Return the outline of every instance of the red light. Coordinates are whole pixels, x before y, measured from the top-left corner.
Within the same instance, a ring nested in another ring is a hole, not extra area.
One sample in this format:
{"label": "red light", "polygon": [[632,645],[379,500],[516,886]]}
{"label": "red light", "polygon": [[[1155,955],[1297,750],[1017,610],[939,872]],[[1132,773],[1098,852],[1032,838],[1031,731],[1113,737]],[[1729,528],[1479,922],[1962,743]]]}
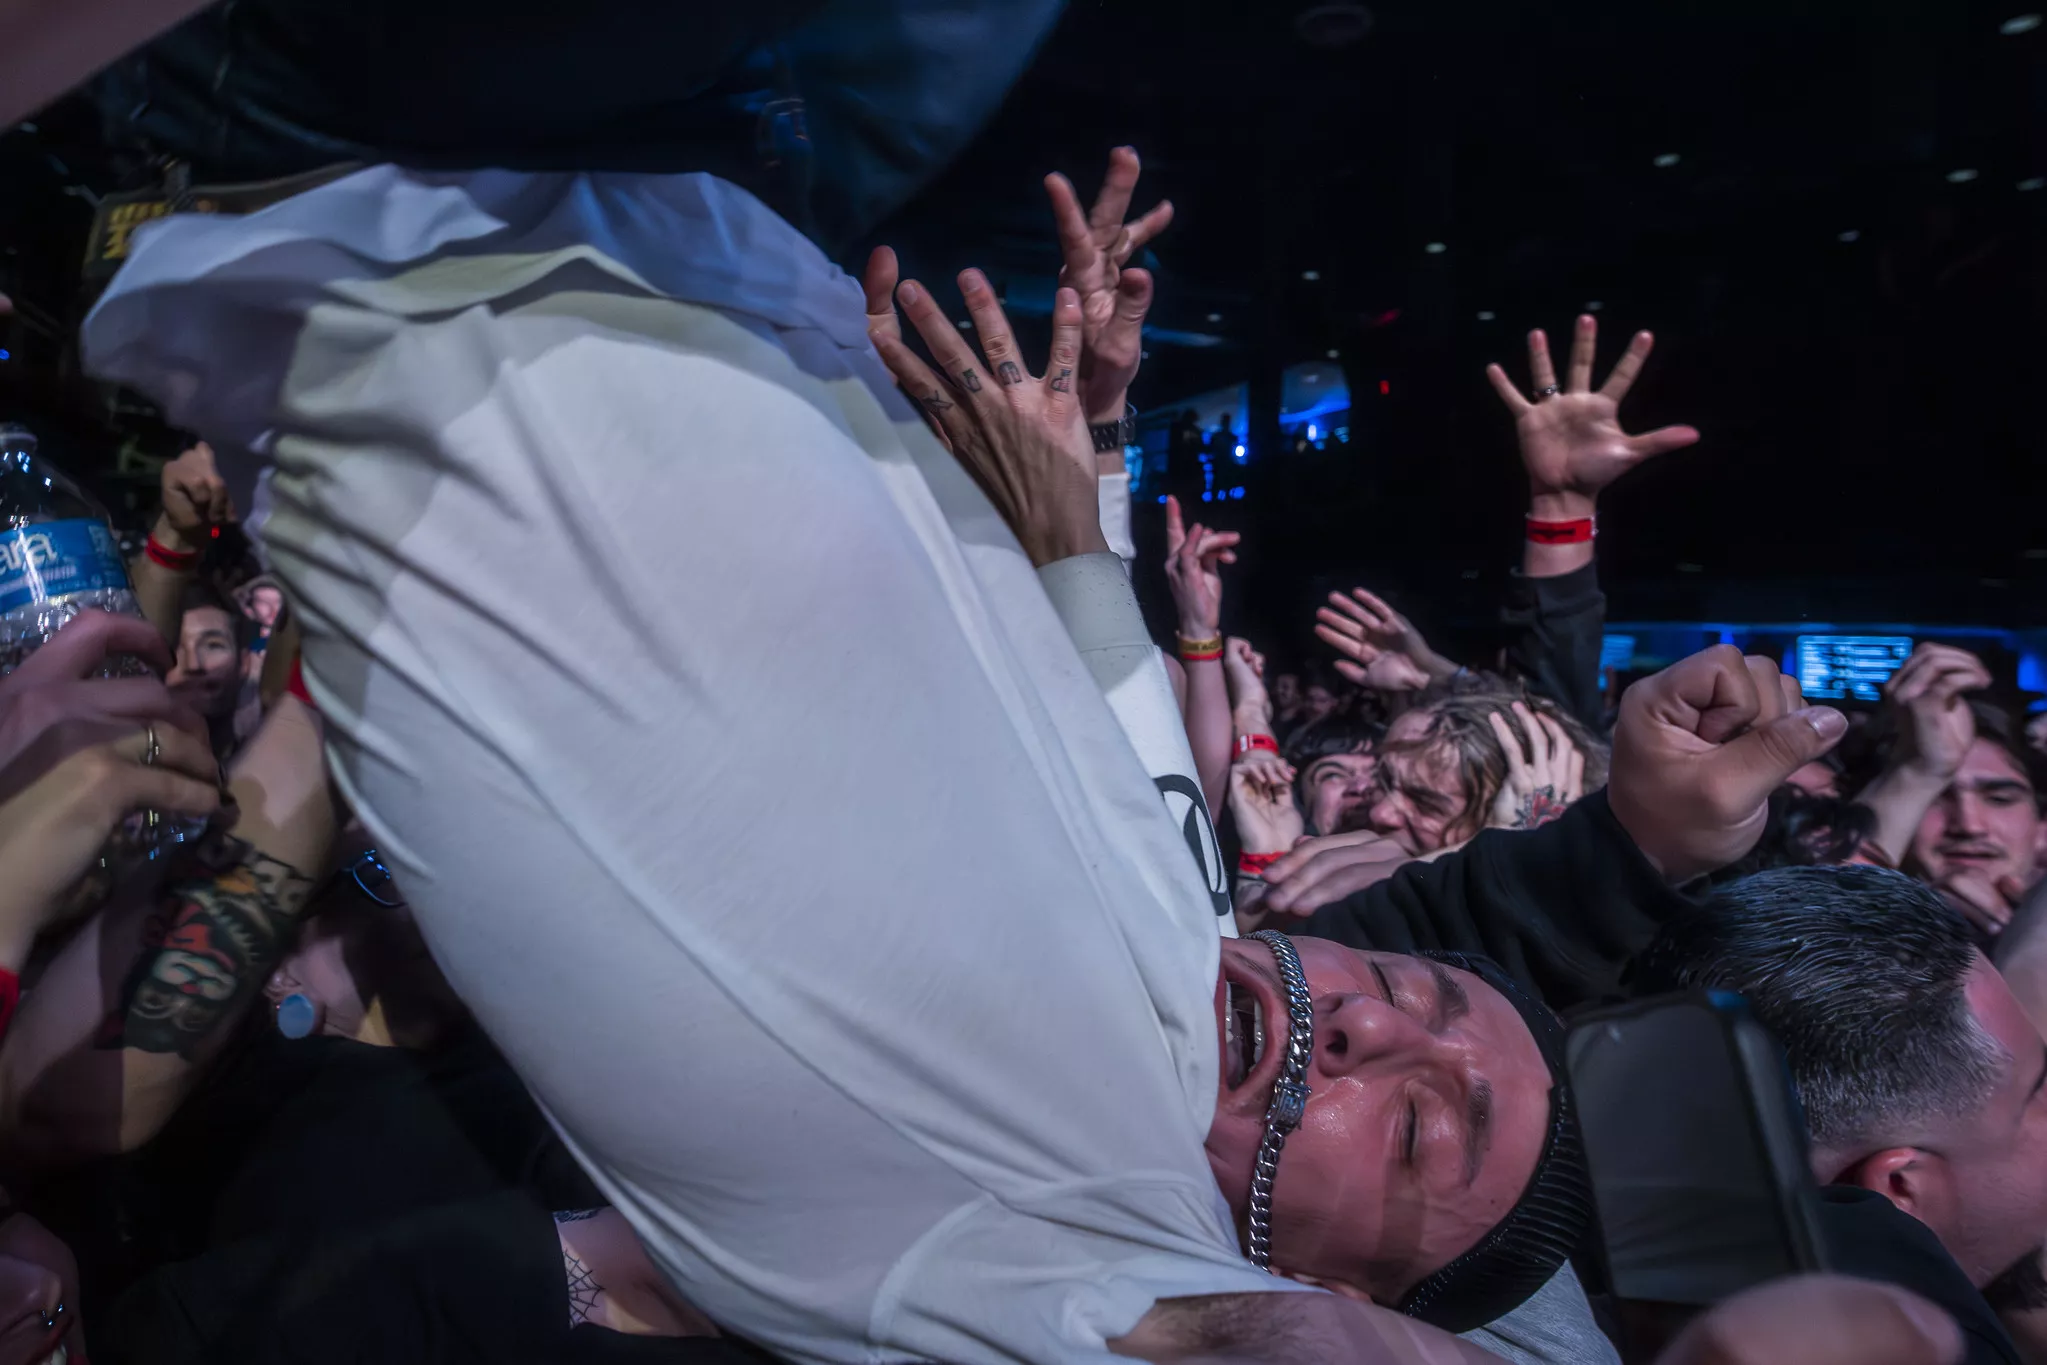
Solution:
{"label": "red light", "polygon": [[1383,396],[1390,395],[1390,381],[1382,379],[1379,383],[1379,393]]}
{"label": "red light", "polygon": [[218,539],[221,534],[221,530],[217,525],[210,530],[211,538]]}

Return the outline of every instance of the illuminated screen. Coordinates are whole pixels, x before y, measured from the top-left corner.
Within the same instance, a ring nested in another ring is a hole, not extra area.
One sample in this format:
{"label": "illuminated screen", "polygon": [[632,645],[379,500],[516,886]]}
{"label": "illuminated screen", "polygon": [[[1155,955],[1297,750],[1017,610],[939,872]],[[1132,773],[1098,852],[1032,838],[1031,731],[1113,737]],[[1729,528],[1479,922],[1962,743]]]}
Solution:
{"label": "illuminated screen", "polygon": [[1817,700],[1852,698],[1872,702],[1880,700],[1880,688],[1910,655],[1914,641],[1909,637],[1872,636],[1800,636],[1797,640],[1797,677],[1806,698]]}

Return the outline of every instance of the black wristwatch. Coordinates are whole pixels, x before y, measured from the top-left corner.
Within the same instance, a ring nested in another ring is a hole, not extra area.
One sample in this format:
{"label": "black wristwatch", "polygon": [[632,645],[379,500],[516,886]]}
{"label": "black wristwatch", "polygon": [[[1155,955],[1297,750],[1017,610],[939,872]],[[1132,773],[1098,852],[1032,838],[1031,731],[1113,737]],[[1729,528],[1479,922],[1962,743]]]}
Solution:
{"label": "black wristwatch", "polygon": [[1089,429],[1096,453],[1118,452],[1136,442],[1136,410],[1134,405],[1126,404],[1126,412],[1119,421],[1103,424],[1090,424]]}

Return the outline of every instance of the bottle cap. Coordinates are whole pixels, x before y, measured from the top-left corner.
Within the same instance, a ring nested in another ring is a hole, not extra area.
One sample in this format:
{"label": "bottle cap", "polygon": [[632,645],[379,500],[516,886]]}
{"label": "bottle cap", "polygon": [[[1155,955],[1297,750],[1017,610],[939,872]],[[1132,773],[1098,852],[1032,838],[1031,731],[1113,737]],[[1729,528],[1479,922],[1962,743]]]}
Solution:
{"label": "bottle cap", "polygon": [[317,1010],[311,999],[303,993],[295,992],[281,1000],[276,1008],[276,1021],[279,1032],[288,1039],[301,1039],[311,1035],[317,1026]]}

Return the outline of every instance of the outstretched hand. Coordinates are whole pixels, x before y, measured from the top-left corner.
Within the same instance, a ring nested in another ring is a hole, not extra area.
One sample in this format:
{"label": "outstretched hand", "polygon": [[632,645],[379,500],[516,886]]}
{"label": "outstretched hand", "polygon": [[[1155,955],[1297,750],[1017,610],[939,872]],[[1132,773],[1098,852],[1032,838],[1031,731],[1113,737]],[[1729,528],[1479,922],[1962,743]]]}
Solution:
{"label": "outstretched hand", "polygon": [[1200,640],[1212,638],[1219,632],[1222,594],[1221,565],[1236,563],[1235,547],[1242,541],[1239,533],[1218,531],[1198,523],[1187,529],[1177,498],[1169,495],[1166,502],[1167,576],[1178,613],[1178,631],[1182,638]]}
{"label": "outstretched hand", "polygon": [[[970,268],[958,278],[984,354],[978,356],[928,292],[915,281],[905,281],[893,291],[935,360],[937,372],[911,351],[903,339],[892,306],[881,306],[869,287],[869,334],[882,358],[901,385],[933,418],[952,451],[989,497],[1035,565],[1108,548],[1100,526],[1095,456],[1074,388],[1082,334],[1080,300],[1072,289],[1060,288],[1055,301],[1050,356],[1043,376],[1028,373],[1004,312],[984,274]],[[892,271],[893,254],[883,263],[879,251],[870,263],[871,286]]]}
{"label": "outstretched hand", "polygon": [[178,551],[195,550],[205,544],[213,527],[235,520],[235,510],[231,496],[217,469],[214,453],[209,445],[201,441],[164,465],[160,478],[162,512],[156,534],[167,548]]}
{"label": "outstretched hand", "polygon": [[1410,692],[1425,689],[1431,682],[1454,675],[1456,666],[1429,647],[1424,637],[1408,620],[1379,597],[1359,587],[1347,595],[1331,592],[1328,606],[1317,610],[1316,636],[1342,656],[1335,664],[1338,673],[1353,685],[1384,692]]}
{"label": "outstretched hand", "polygon": [[1772,659],[1743,655],[1733,646],[1714,646],[1632,686],[1623,696],[1615,729],[1608,791],[1612,812],[1650,861],[1674,884],[1734,863],[1754,846],[1766,825],[1768,796],[1795,770],[1827,753],[1847,731],[1847,718],[1831,708],[1806,706],[1794,680],[1781,675]]}
{"label": "outstretched hand", "polygon": [[1064,258],[1059,284],[1076,290],[1081,300],[1084,341],[1080,371],[1083,406],[1088,422],[1102,424],[1119,420],[1142,356],[1142,325],[1153,298],[1153,279],[1147,270],[1126,268],[1129,259],[1170,225],[1175,209],[1165,200],[1132,222],[1125,221],[1142,167],[1134,147],[1114,148],[1103,184],[1092,209],[1083,213],[1075,188],[1062,174],[1050,174],[1045,179]]}
{"label": "outstretched hand", "polygon": [[1538,329],[1529,333],[1528,350],[1535,398],[1525,397],[1498,364],[1488,365],[1487,376],[1515,418],[1522,458],[1538,515],[1562,520],[1591,515],[1600,491],[1647,459],[1695,444],[1701,436],[1690,426],[1669,426],[1631,437],[1621,428],[1617,408],[1636,380],[1654,344],[1650,332],[1638,332],[1600,389],[1592,389],[1597,333],[1597,321],[1589,313],[1578,318],[1565,383],[1559,387],[1545,333]]}

